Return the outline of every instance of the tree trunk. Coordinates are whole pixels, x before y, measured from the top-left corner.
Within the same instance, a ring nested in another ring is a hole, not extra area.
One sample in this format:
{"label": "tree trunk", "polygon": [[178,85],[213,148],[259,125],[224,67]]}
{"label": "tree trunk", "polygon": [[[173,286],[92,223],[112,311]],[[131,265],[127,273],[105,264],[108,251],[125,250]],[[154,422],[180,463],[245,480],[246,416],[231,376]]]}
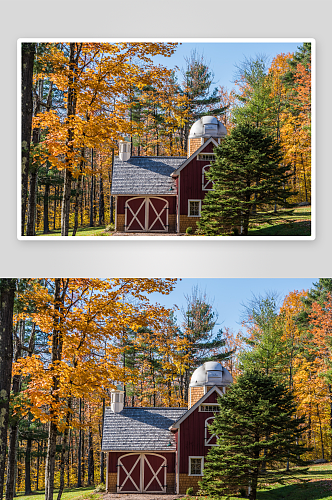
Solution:
{"label": "tree trunk", "polygon": [[[26,234],[30,236],[34,236],[35,234],[36,203],[37,199],[37,189],[38,169],[38,165],[30,166],[29,190],[28,209],[27,232]],[[36,116],[41,110],[41,105],[43,90],[43,80],[39,80],[38,85],[38,94],[36,98],[35,104],[34,115]],[[33,128],[32,141],[35,147],[40,141],[40,128]]]}
{"label": "tree trunk", "polygon": [[8,453],[7,468],[6,491],[6,497],[5,495],[6,500],[13,500],[14,496],[15,488],[15,472],[17,457],[17,449],[18,427],[18,422],[15,422],[10,428],[9,442]]}
{"label": "tree trunk", "polygon": [[35,226],[36,210],[37,188],[37,171],[36,167],[30,168],[29,185],[28,211],[27,227],[26,236],[35,236]]}
{"label": "tree trunk", "polygon": [[74,213],[74,226],[72,234],[72,236],[75,236],[78,228],[78,217],[79,205],[80,205],[79,201],[81,198],[81,188],[82,174],[84,166],[84,164],[85,148],[83,147],[81,151],[82,157],[82,159],[80,163],[80,172],[78,178],[76,182],[75,196]]}
{"label": "tree trunk", "polygon": [[[78,473],[77,486],[78,488],[82,487],[82,430],[80,427],[79,431],[79,435],[78,454]],[[81,424],[82,420],[82,400],[80,397],[79,402],[79,421]]]}
{"label": "tree trunk", "polygon": [[63,491],[64,487],[65,465],[65,459],[66,451],[70,452],[67,449],[67,443],[68,437],[69,427],[71,404],[72,402],[70,397],[68,400],[68,411],[66,417],[66,427],[63,434],[62,441],[62,446],[60,460],[60,485],[57,500],[61,500],[61,498]]}
{"label": "tree trunk", "polygon": [[72,174],[70,170],[66,169],[64,175],[64,185],[62,201],[61,222],[61,236],[68,236],[69,228],[70,205],[71,191]]}
{"label": "tree trunk", "polygon": [[[12,422],[10,428],[10,432],[8,450],[7,468],[6,491],[6,500],[12,500],[14,496],[15,484],[15,473],[17,454],[18,422],[17,418],[12,417]],[[19,335],[16,334],[16,344],[14,358],[15,363],[21,356],[22,350],[22,340],[24,339],[25,321],[20,319],[19,326]],[[12,391],[15,397],[19,393],[20,389],[21,376],[17,374],[13,376],[12,385]]]}
{"label": "tree trunk", "polygon": [[88,446],[88,484],[89,486],[93,484],[94,484],[94,459],[93,446],[92,431],[91,427],[89,427]]}
{"label": "tree trunk", "polygon": [[[105,483],[105,474],[104,457],[104,453],[102,450],[100,453],[100,483]],[[101,450],[102,448],[103,430],[104,426],[104,422],[105,406],[105,398],[103,398],[103,406],[102,423],[101,442]]]}
{"label": "tree trunk", "polygon": [[72,434],[71,429],[69,429],[68,446],[67,458],[66,462],[67,474],[67,488],[71,487],[70,486],[70,454],[72,446]]}
{"label": "tree trunk", "polygon": [[105,213],[104,196],[103,183],[102,174],[100,174],[99,185],[99,226],[104,225],[105,221]]}
{"label": "tree trunk", "polygon": [[90,193],[90,227],[94,227],[94,176],[93,172],[94,166],[94,151],[92,147],[91,152],[91,168],[92,172],[91,176]]}
{"label": "tree trunk", "polygon": [[111,195],[112,181],[112,175],[114,163],[114,148],[112,148],[112,164],[111,173],[109,170],[108,173],[109,184],[110,196],[110,223],[112,224],[114,223],[113,208],[113,196]]}
{"label": "tree trunk", "polygon": [[4,476],[6,457],[7,433],[9,414],[9,405],[11,382],[13,354],[13,317],[14,301],[16,286],[16,279],[8,278],[10,279],[0,278],[0,413],[1,417],[0,422],[0,500],[3,496]]}
{"label": "tree trunk", "polygon": [[69,226],[70,204],[71,185],[73,164],[74,142],[74,128],[72,124],[72,119],[76,113],[77,92],[76,85],[76,76],[78,69],[78,62],[82,45],[75,42],[71,42],[70,45],[69,70],[68,82],[67,105],[67,118],[66,122],[67,126],[67,138],[66,142],[67,148],[67,152],[65,156],[65,170],[64,187],[62,200],[61,221],[61,236],[68,236]]}
{"label": "tree trunk", "polygon": [[32,95],[33,83],[33,69],[36,44],[34,43],[22,43],[22,72],[21,76],[22,78],[21,85],[22,83],[21,111],[22,121],[21,125],[22,129],[22,134],[21,183],[21,200],[22,204],[21,209],[21,235],[24,235],[26,214],[28,187],[29,164],[30,158],[30,148],[32,124],[33,106],[33,99]]}
{"label": "tree trunk", "polygon": [[27,442],[25,456],[25,495],[29,495],[32,493],[31,488],[31,458],[32,438],[28,439],[27,438]]}
{"label": "tree trunk", "polygon": [[[52,386],[51,393],[52,401],[50,405],[49,412],[50,417],[48,438],[47,453],[45,469],[45,500],[53,500],[54,481],[55,461],[57,430],[57,425],[56,421],[57,417],[56,407],[59,401],[58,389],[60,384],[59,375],[54,374],[52,378]],[[62,335],[62,318],[64,301],[69,279],[65,279],[55,278],[54,310],[52,341],[51,366],[54,366],[54,363],[61,361],[62,353],[62,346],[63,342]],[[52,403],[54,403],[55,408],[53,407]]]}
{"label": "tree trunk", "polygon": [[56,228],[56,217],[57,203],[58,189],[56,185],[54,188],[54,207],[53,224],[53,230],[57,229]]}
{"label": "tree trunk", "polygon": [[40,444],[38,440],[37,442],[37,455],[36,472],[36,491],[40,490],[39,489],[39,478],[40,460]]}
{"label": "tree trunk", "polygon": [[[82,430],[82,480],[83,486],[85,483],[85,433],[83,428]],[[83,423],[84,421],[84,405],[83,407]],[[84,404],[84,401],[81,402]]]}
{"label": "tree trunk", "polygon": [[321,419],[319,410],[319,406],[317,403],[317,414],[319,422],[320,436],[321,441],[321,445],[322,459],[325,459],[324,448],[323,436],[322,429]]}
{"label": "tree trunk", "polygon": [[46,180],[44,190],[44,202],[43,221],[43,234],[48,234],[49,232],[49,199],[50,185]]}

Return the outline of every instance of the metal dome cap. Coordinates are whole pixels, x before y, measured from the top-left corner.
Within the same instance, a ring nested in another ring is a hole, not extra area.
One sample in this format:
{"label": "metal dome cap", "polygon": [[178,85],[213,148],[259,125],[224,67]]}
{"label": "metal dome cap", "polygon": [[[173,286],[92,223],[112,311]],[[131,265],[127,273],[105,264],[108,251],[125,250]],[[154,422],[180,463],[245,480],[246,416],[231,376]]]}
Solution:
{"label": "metal dome cap", "polygon": [[210,361],[206,362],[195,370],[192,375],[190,383],[190,387],[201,386],[225,386],[230,385],[233,381],[232,376],[229,371],[225,368],[218,362]]}
{"label": "metal dome cap", "polygon": [[193,124],[190,130],[189,135],[189,139],[198,138],[205,138],[210,137],[219,138],[223,137],[227,135],[227,131],[225,126],[219,121],[218,121],[216,117],[210,116],[203,116]]}

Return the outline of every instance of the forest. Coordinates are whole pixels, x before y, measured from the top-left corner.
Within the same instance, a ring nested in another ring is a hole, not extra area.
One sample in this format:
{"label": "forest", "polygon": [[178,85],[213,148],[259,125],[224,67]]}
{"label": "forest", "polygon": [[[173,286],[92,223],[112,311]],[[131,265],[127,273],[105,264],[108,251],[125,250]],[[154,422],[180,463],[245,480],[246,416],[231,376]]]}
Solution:
{"label": "forest", "polygon": [[21,44],[21,75],[22,85],[21,106],[22,124],[21,199],[20,234],[27,236],[58,234],[62,236],[75,236],[79,230],[89,228],[114,228],[114,201],[111,195],[112,166],[121,138],[131,137],[131,155],[186,156],[189,129],[196,120],[205,115],[214,115],[230,130],[242,123],[248,123],[269,133],[282,148],[282,164],[288,168],[290,190],[294,193],[289,201],[295,204],[311,204],[311,43],[303,43],[295,53],[279,53],[271,62],[262,54],[233,64],[238,69],[233,89],[214,86],[214,72],[201,54],[195,50],[185,61],[180,77],[175,71],[154,63],[153,57],[159,54],[169,58],[176,50],[178,43],[97,43],[93,42],[47,43],[31,42]]}
{"label": "forest", "polygon": [[149,300],[149,293],[171,294],[177,279],[92,279],[64,278],[46,279],[0,279],[1,308],[0,313],[0,378],[1,395],[0,410],[2,418],[0,428],[0,495],[10,500],[19,492],[29,493],[45,489],[45,500],[52,500],[54,487],[59,489],[59,500],[65,487],[96,485],[105,482],[105,458],[101,450],[104,406],[110,406],[110,391],[119,383],[125,388],[125,406],[152,406],[187,407],[190,376],[195,368],[209,360],[218,360],[230,371],[235,382],[240,374],[253,368],[274,378],[295,394],[297,415],[305,420],[304,444],[308,449],[304,459],[332,461],[332,364],[332,278],[321,278],[308,290],[293,290],[281,299],[271,291],[252,297],[244,307],[242,329],[238,332],[225,327],[217,332],[218,316],[207,295],[195,287],[185,299],[185,307],[180,310],[175,306],[169,309]]}

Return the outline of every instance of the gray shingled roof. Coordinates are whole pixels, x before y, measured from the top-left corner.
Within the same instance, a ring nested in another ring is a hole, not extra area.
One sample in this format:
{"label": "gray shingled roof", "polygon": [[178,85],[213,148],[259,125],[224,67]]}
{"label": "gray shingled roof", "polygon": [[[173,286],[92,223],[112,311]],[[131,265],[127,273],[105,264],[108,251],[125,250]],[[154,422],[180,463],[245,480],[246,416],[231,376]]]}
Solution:
{"label": "gray shingled roof", "polygon": [[188,411],[187,408],[158,408],[150,407],[144,408],[126,407],[119,413],[113,413],[109,406],[105,410],[102,451],[119,450],[138,450],[142,451],[146,450],[175,451],[175,441],[174,436],[168,428]]}
{"label": "gray shingled roof", "polygon": [[112,195],[124,194],[143,195],[149,194],[153,195],[165,195],[176,194],[175,183],[174,179],[170,175],[187,159],[184,157],[147,157],[142,156],[138,157],[132,157],[127,161],[122,161],[117,157],[115,157],[113,168],[112,183]]}

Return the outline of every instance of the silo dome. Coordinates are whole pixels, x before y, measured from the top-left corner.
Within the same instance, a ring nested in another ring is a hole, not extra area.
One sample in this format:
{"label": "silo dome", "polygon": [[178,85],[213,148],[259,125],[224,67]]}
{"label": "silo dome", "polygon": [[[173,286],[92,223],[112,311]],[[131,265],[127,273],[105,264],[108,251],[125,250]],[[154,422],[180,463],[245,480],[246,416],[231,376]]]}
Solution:
{"label": "silo dome", "polygon": [[218,362],[210,361],[206,362],[195,370],[192,375],[190,383],[190,387],[209,386],[213,386],[215,385],[219,387],[224,386],[230,385],[233,381],[232,376],[229,371],[225,368]]}
{"label": "silo dome", "polygon": [[218,121],[216,117],[210,116],[203,116],[193,124],[190,130],[189,135],[189,139],[200,138],[207,138],[211,137],[216,138],[221,138],[226,136],[227,132],[226,127],[219,121]]}

